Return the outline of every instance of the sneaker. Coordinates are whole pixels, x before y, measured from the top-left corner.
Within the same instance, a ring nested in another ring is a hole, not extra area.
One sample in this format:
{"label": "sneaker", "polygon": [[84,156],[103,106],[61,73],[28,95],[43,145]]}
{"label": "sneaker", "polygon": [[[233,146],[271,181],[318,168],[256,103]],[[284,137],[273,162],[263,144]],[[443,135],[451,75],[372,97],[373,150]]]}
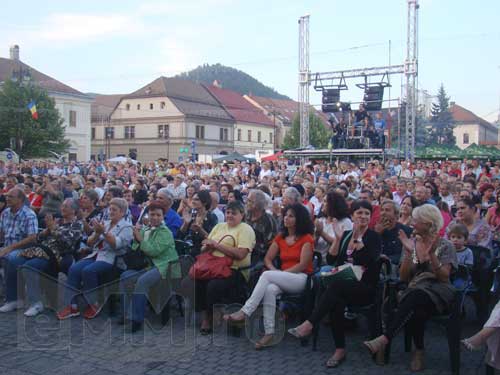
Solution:
{"label": "sneaker", "polygon": [[1,313],[5,313],[14,311],[23,307],[23,302],[18,300],[19,301],[15,301],[7,302],[1,307],[0,306],[0,311]]}
{"label": "sneaker", "polygon": [[80,315],[80,313],[78,309],[69,305],[62,310],[57,313],[56,315],[59,320],[64,320],[72,317],[76,317]]}
{"label": "sneaker", "polygon": [[92,319],[96,317],[102,309],[103,305],[100,305],[96,303],[97,304],[92,304],[88,305],[86,309],[83,314],[83,317],[86,319]]}
{"label": "sneaker", "polygon": [[37,315],[43,311],[44,309],[42,302],[37,302],[32,305],[29,308],[24,314],[27,317],[33,317]]}

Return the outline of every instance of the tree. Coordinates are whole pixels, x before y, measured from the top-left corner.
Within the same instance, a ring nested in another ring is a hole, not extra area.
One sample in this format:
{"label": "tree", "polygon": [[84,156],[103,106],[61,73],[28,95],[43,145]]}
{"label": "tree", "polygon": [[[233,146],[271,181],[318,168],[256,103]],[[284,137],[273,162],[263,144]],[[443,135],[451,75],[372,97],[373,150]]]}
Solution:
{"label": "tree", "polygon": [[455,136],[453,135],[454,121],[450,111],[449,110],[449,99],[444,88],[443,84],[441,84],[437,96],[437,103],[432,103],[431,117],[430,143],[435,144],[444,145],[442,144],[453,145],[456,143]]}
{"label": "tree", "polygon": [[[64,121],[55,106],[55,102],[46,91],[28,81],[24,82],[8,80],[0,87],[0,132],[2,136],[0,140],[0,149],[8,148],[12,146],[21,158],[28,158],[49,156],[49,151],[60,153],[66,152],[69,147],[69,142],[65,137]],[[38,120],[33,119],[30,111],[27,107],[31,100],[35,101],[38,114]]]}
{"label": "tree", "polygon": [[[309,134],[310,144],[317,148],[326,148],[330,139],[330,135],[328,131],[321,120],[317,115],[310,111],[309,116]],[[285,136],[283,143],[283,149],[292,149],[300,147],[300,123],[299,116],[296,116],[293,121],[292,127]]]}

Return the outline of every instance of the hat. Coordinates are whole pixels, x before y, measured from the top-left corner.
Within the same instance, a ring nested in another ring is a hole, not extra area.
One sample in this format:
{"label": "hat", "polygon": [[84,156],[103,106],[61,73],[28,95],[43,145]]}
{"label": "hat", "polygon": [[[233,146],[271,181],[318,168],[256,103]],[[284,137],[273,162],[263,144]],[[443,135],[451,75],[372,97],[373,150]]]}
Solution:
{"label": "hat", "polygon": [[493,190],[495,189],[493,185],[489,183],[484,183],[486,184],[481,185],[479,190],[481,194],[483,194],[488,190]]}

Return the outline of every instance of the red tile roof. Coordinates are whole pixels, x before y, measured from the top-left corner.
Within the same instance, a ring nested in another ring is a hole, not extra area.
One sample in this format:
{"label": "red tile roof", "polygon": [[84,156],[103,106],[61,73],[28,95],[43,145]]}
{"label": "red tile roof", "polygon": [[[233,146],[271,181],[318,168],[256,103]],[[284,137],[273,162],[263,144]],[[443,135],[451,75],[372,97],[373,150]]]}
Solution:
{"label": "red tile roof", "polygon": [[253,105],[242,97],[239,93],[227,89],[223,89],[212,85],[204,85],[204,86],[237,122],[243,122],[250,123],[273,126],[273,122],[263,114],[261,110]]}
{"label": "red tile roof", "polygon": [[[275,99],[256,96],[252,95],[248,95],[248,97],[256,102],[266,110],[270,114],[276,111],[276,116],[286,125],[291,126],[293,121],[295,117],[299,115],[299,103],[295,101],[291,100],[281,99]],[[322,121],[325,127],[329,128],[330,126],[328,122],[328,115],[322,112],[311,106],[311,110],[314,110],[316,114]]]}
{"label": "red tile roof", "polygon": [[109,118],[114,110],[121,100],[126,94],[117,94],[115,95],[96,95],[93,102],[91,106],[92,120],[93,122],[97,121],[101,121],[103,119]]}
{"label": "red tile roof", "polygon": [[84,95],[83,93],[57,80],[38,71],[26,64],[20,61],[4,58],[0,58],[0,82],[5,81],[11,78],[14,71],[19,71],[20,68],[28,70],[34,83],[48,91],[55,92],[78,95]]}
{"label": "red tile roof", "polygon": [[496,128],[490,123],[468,110],[461,106],[456,104],[452,104],[449,109],[455,122],[459,124],[478,124],[487,127]]}

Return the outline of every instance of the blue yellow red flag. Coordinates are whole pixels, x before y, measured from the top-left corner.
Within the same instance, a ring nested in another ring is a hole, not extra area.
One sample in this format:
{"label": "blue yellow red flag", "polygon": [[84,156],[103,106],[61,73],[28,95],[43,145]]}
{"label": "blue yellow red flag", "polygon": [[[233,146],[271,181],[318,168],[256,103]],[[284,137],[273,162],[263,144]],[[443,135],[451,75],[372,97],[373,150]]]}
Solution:
{"label": "blue yellow red flag", "polygon": [[30,111],[33,119],[38,120],[38,114],[35,101],[33,100],[31,100],[27,107]]}

